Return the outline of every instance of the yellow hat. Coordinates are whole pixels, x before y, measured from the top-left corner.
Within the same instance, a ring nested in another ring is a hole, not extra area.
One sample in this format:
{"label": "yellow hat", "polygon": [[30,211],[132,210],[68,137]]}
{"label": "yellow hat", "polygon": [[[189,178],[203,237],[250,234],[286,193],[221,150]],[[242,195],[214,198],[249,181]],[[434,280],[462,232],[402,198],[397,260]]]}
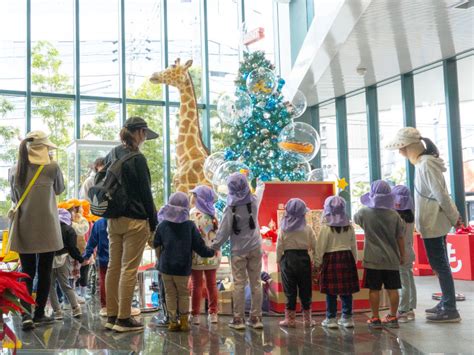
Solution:
{"label": "yellow hat", "polygon": [[74,205],[69,201],[62,201],[64,202],[60,202],[57,206],[59,208],[65,209],[68,210],[74,207]]}

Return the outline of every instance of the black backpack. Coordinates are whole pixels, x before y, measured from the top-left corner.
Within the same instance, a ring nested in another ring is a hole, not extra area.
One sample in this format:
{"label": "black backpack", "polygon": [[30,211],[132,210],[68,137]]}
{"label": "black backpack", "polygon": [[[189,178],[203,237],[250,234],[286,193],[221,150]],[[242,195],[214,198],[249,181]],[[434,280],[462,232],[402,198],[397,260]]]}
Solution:
{"label": "black backpack", "polygon": [[91,202],[90,207],[92,214],[105,218],[117,218],[122,216],[126,210],[128,201],[128,197],[123,184],[122,168],[125,162],[134,157],[141,154],[140,152],[131,152],[119,159],[118,159],[115,148],[111,151],[112,156],[112,160],[106,164],[103,170],[97,173],[94,180],[94,184],[90,189],[88,193]]}

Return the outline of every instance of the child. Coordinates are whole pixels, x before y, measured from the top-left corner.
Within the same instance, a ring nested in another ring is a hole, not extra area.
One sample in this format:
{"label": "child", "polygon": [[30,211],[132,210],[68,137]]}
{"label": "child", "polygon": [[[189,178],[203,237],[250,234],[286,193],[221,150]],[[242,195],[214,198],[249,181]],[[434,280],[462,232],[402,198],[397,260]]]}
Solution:
{"label": "child", "polygon": [[104,317],[107,316],[106,301],[105,279],[106,275],[109,258],[109,242],[107,228],[107,219],[102,218],[95,222],[89,239],[87,243],[84,255],[84,259],[88,262],[94,251],[97,247],[97,252],[99,268],[99,286],[101,309],[99,315]]}
{"label": "child", "polygon": [[[203,274],[205,275],[207,292],[209,303],[209,323],[218,323],[217,311],[218,297],[216,279],[217,270],[220,264],[220,252],[216,252],[216,255],[212,258],[202,258],[193,252],[192,275],[191,273],[192,285],[191,291],[192,299],[192,323],[196,325],[200,323],[200,308],[202,296]],[[194,206],[190,212],[190,218],[196,225],[206,245],[210,246],[215,238],[218,224],[215,214],[214,204],[216,199],[216,196],[213,190],[207,186],[198,186],[192,190],[191,204]]]}
{"label": "child", "polygon": [[309,327],[313,325],[311,319],[312,292],[311,261],[309,253],[315,251],[316,239],[312,228],[306,224],[305,216],[308,210],[304,201],[298,198],[294,198],[289,200],[285,207],[285,213],[281,223],[279,236],[277,240],[276,255],[276,260],[280,267],[284,290],[287,300],[285,312],[285,319],[279,323],[281,326],[290,327],[295,327],[296,307],[297,295],[299,295],[303,310],[304,327]]}
{"label": "child", "polygon": [[395,201],[395,209],[399,214],[405,225],[405,233],[404,237],[405,247],[405,262],[399,267],[400,273],[401,283],[400,300],[398,314],[398,321],[404,323],[415,320],[415,315],[414,310],[416,307],[417,300],[416,295],[416,288],[413,273],[413,263],[415,259],[415,253],[413,247],[414,215],[413,210],[414,210],[413,201],[411,197],[410,191],[406,186],[398,185],[393,188],[392,191]]}
{"label": "child", "polygon": [[[164,282],[168,312],[170,317],[168,329],[171,331],[188,331],[189,291],[187,286],[192,264],[192,256],[193,250],[202,257],[213,257],[215,254],[214,250],[207,248],[205,243],[194,222],[189,220],[189,201],[187,195],[181,192],[176,192],[170,196],[168,203],[159,211],[159,218],[162,222],[158,226],[155,234],[154,243],[154,247],[158,249],[157,252],[159,267]],[[177,321],[177,314],[179,310],[180,318],[179,324]]]}
{"label": "child", "polygon": [[230,237],[232,274],[234,281],[233,304],[234,319],[228,324],[231,328],[239,330],[246,329],[243,321],[245,314],[245,287],[248,279],[251,287],[252,299],[250,318],[246,324],[256,329],[263,329],[263,324],[261,320],[262,312],[262,288],[260,282],[260,276],[262,264],[261,238],[257,224],[258,208],[257,198],[251,193],[246,176],[239,173],[234,173],[228,177],[227,182],[228,192],[227,203],[217,235],[211,248],[218,250]]}
{"label": "child", "polygon": [[68,255],[75,260],[80,263],[84,261],[76,245],[76,234],[74,230],[71,226],[71,215],[66,209],[60,208],[58,210],[62,237],[64,248],[55,252],[49,295],[54,314],[54,317],[57,321],[63,319],[63,314],[58,299],[56,288],[56,280],[57,280],[62,291],[71,305],[73,317],[78,318],[82,314],[81,309],[77,301],[75,293],[69,282],[69,261],[67,257]]}
{"label": "child", "polygon": [[[355,232],[346,213],[346,204],[344,199],[338,196],[331,196],[325,200],[323,216],[324,222],[321,228],[317,243],[314,261],[316,269],[320,269],[320,292],[326,294],[326,319],[321,323],[323,327],[334,329],[340,325],[346,328],[350,328],[354,327],[354,323],[352,319],[352,312],[353,294],[359,291],[359,282],[356,264],[357,258],[357,249]],[[342,303],[342,316],[336,323],[337,309],[337,298],[338,294]]]}
{"label": "child", "polygon": [[[370,328],[380,329],[384,326],[392,328],[399,328],[397,314],[399,299],[398,290],[401,286],[399,266],[404,263],[405,248],[403,239],[404,231],[403,223],[398,214],[394,210],[394,198],[389,185],[384,181],[378,180],[371,183],[371,191],[360,198],[361,202],[365,207],[361,208],[354,216],[354,220],[365,232],[364,258],[363,263],[365,270],[365,287],[369,289],[369,298],[373,317],[367,321]],[[379,296],[383,284],[388,293],[390,300],[390,313],[381,321],[379,315]]]}
{"label": "child", "polygon": [[[90,226],[88,221],[83,216],[81,202],[76,199],[71,199],[66,202],[73,206],[69,210],[72,216],[72,227],[75,231],[77,236],[77,247],[82,255],[85,251],[86,243],[86,234],[88,233]],[[77,261],[72,261],[73,268],[72,271],[72,276],[74,285],[79,284],[79,286],[77,298],[79,303],[83,304],[85,303],[86,287],[87,286],[86,277],[88,269],[88,265],[81,266]]]}

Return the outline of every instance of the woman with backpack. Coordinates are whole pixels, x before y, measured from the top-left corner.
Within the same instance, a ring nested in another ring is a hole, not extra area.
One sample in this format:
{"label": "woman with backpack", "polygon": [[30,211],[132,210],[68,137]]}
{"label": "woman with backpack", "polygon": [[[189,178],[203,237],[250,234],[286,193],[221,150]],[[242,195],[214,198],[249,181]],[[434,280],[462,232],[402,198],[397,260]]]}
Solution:
{"label": "woman with backpack", "polygon": [[126,198],[126,208],[120,212],[120,216],[108,219],[109,241],[109,263],[106,278],[106,290],[107,322],[105,327],[120,332],[135,331],[144,329],[144,325],[131,317],[131,307],[138,269],[147,242],[156,228],[157,222],[157,216],[151,189],[151,179],[146,157],[139,151],[146,140],[155,139],[159,136],[148,128],[146,121],[139,117],[130,117],[125,123],[120,133],[121,145],[116,147],[107,156],[105,161],[107,169],[115,159],[122,160],[121,172],[122,184]]}
{"label": "woman with backpack", "polygon": [[19,252],[20,256],[22,271],[31,277],[25,280],[29,292],[32,293],[33,281],[36,275],[38,282],[36,297],[36,305],[33,317],[31,317],[31,305],[22,303],[28,312],[23,315],[22,322],[23,331],[33,329],[35,325],[39,325],[53,323],[54,319],[45,315],[45,308],[50,288],[52,269],[55,252],[63,249],[63,244],[55,196],[61,194],[64,190],[63,175],[57,163],[50,159],[49,151],[57,148],[49,139],[47,134],[41,131],[31,131],[20,144],[18,162],[9,172],[9,180],[11,187],[11,198],[16,207],[9,213],[12,223],[10,230],[11,250]]}
{"label": "woman with backpack", "polygon": [[415,181],[414,185],[415,195],[415,224],[417,231],[421,233],[430,265],[438,277],[442,293],[442,299],[435,307],[425,310],[428,321],[441,323],[450,322],[460,322],[461,318],[456,308],[455,288],[447,252],[446,236],[453,226],[457,228],[463,224],[460,215],[448,192],[443,173],[447,170],[443,161],[439,156],[439,150],[430,139],[422,137],[419,131],[411,126],[399,130],[395,138],[387,145],[385,149],[399,150],[400,154],[409,160],[415,167]]}

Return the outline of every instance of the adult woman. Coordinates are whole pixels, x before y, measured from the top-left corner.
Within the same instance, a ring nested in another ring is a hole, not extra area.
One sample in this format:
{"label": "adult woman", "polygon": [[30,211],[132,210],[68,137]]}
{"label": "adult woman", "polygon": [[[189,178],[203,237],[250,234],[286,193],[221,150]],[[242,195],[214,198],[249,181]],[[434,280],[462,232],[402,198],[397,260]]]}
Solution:
{"label": "adult woman", "polygon": [[[128,195],[127,210],[121,217],[108,219],[109,239],[109,263],[106,278],[106,301],[108,318],[105,327],[120,332],[143,330],[143,325],[131,317],[131,305],[136,282],[137,272],[145,246],[157,224],[157,216],[151,190],[151,179],[146,159],[142,153],[124,161],[122,168],[123,185]],[[131,117],[126,122],[120,133],[122,145],[116,147],[106,158],[106,166],[115,156],[118,160],[133,152],[139,152],[142,145],[146,140],[158,138],[157,134],[149,129],[146,122],[141,117]]]}
{"label": "adult woman", "polygon": [[[20,145],[18,163],[9,171],[9,179],[11,187],[11,198],[16,205],[42,165],[44,167],[17,212],[15,223],[16,227],[12,228],[11,249],[19,252],[23,272],[30,276],[26,281],[29,292],[32,293],[33,280],[37,275],[38,281],[36,296],[36,305],[33,319],[28,313],[23,316],[22,325],[24,330],[33,329],[35,324],[44,324],[54,322],[53,318],[45,316],[44,310],[47,300],[50,287],[54,252],[62,249],[63,245],[55,196],[61,194],[64,190],[63,176],[58,164],[50,159],[49,151],[57,147],[50,142],[46,133],[39,131],[34,131],[29,133]],[[23,304],[26,309],[31,313],[31,305]]]}
{"label": "adult woman", "polygon": [[428,322],[459,322],[461,318],[456,308],[455,289],[446,246],[446,235],[453,226],[458,227],[462,222],[457,208],[449,196],[443,174],[446,170],[443,160],[439,158],[439,152],[436,146],[430,139],[422,137],[417,129],[409,127],[398,131],[396,136],[385,148],[394,150],[399,149],[400,154],[407,158],[415,167],[415,219],[416,229],[421,233],[429,261],[432,268],[436,273],[438,277],[443,296],[439,304],[432,308],[426,310]]}

